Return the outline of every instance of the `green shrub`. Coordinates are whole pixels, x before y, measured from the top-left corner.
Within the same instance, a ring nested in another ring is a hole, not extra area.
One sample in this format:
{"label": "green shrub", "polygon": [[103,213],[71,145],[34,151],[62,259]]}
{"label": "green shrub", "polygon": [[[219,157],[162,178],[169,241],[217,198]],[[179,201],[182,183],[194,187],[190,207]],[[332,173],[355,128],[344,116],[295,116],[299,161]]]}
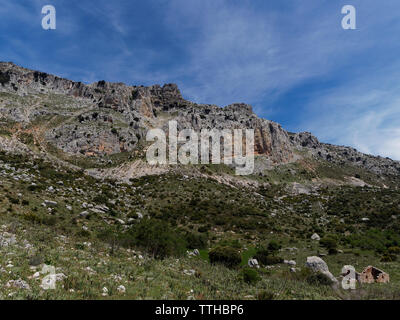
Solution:
{"label": "green shrub", "polygon": [[186,232],[185,239],[187,244],[187,248],[190,249],[203,249],[207,247],[207,236],[204,234],[188,232],[187,234]]}
{"label": "green shrub", "polygon": [[271,252],[273,254],[279,251],[281,248],[282,247],[277,241],[273,240],[268,244],[267,250]]}
{"label": "green shrub", "polygon": [[37,266],[43,263],[44,260],[42,256],[40,255],[34,255],[29,258],[29,265],[32,266]]}
{"label": "green shrub", "polygon": [[82,229],[80,229],[80,230],[76,232],[76,234],[78,237],[89,238],[90,236],[90,232],[86,230]]}
{"label": "green shrub", "polygon": [[110,253],[112,254],[122,245],[128,246],[132,244],[133,243],[132,238],[133,237],[128,237],[120,232],[119,227],[115,228],[108,226],[107,226],[103,228],[97,233],[97,238],[98,238],[108,244],[110,248]]}
{"label": "green shrub", "polygon": [[21,133],[19,136],[20,141],[24,143],[25,144],[31,145],[34,144],[34,136],[30,133]]}
{"label": "green shrub", "polygon": [[42,219],[42,223],[48,226],[55,226],[57,223],[57,218],[53,216],[46,216]]}
{"label": "green shrub", "polygon": [[338,253],[337,246],[337,242],[336,237],[332,235],[328,235],[321,239],[319,243],[321,246],[326,248],[327,250],[328,248],[328,253],[331,255],[337,254]]}
{"label": "green shrub", "polygon": [[353,247],[368,250],[373,250],[379,253],[387,252],[386,251],[388,247],[397,246],[400,242],[400,236],[398,232],[394,232],[390,230],[369,229],[364,233],[359,233],[353,234],[346,238],[347,242]]}
{"label": "green shrub", "polygon": [[15,204],[19,204],[20,202],[21,201],[17,198],[15,198],[9,195],[7,195],[7,197],[10,202],[10,203]]}
{"label": "green shrub", "polygon": [[27,212],[29,213],[25,213],[23,216],[24,219],[35,224],[38,223],[36,224],[40,224],[42,223],[42,219],[36,214],[32,212]]}
{"label": "green shrub", "polygon": [[136,245],[145,249],[150,254],[159,259],[162,259],[168,256],[178,256],[184,254],[186,247],[186,243],[181,234],[172,229],[167,223],[161,220],[151,219],[142,219],[130,232],[130,236],[132,236],[135,244]]}
{"label": "green shrub", "polygon": [[209,228],[210,227],[204,226],[202,226],[198,228],[198,232],[203,233],[204,233],[208,232]]}
{"label": "green shrub", "polygon": [[394,247],[389,247],[388,250],[389,253],[392,254],[400,254],[400,247],[396,246],[392,246]]}
{"label": "green shrub", "polygon": [[80,250],[84,250],[85,249],[85,245],[81,243],[76,243],[75,245],[75,249]]}
{"label": "green shrub", "polygon": [[273,300],[275,297],[274,293],[264,290],[260,292],[257,295],[257,299],[260,300]]}
{"label": "green shrub", "polygon": [[335,248],[331,248],[328,250],[328,254],[330,255],[334,255],[338,253],[338,250]]}
{"label": "green shrub", "polygon": [[328,249],[328,250],[333,249],[337,249],[337,242],[333,237],[329,237],[329,236],[320,240],[320,245]]}
{"label": "green shrub", "polygon": [[97,203],[98,204],[108,204],[108,197],[104,194],[102,193],[97,195],[93,198],[93,202]]}
{"label": "green shrub", "polygon": [[225,246],[234,248],[239,250],[240,249],[242,248],[242,245],[238,239],[233,239],[235,240],[224,240],[219,242],[218,245],[219,246]]}
{"label": "green shrub", "polygon": [[261,278],[256,270],[250,268],[246,268],[242,270],[241,275],[243,279],[243,281],[249,284],[254,284],[261,280]]}
{"label": "green shrub", "polygon": [[225,246],[220,246],[211,250],[209,254],[210,262],[213,263],[220,263],[228,267],[235,267],[241,264],[241,257],[237,249],[231,247]]}
{"label": "green shrub", "polygon": [[259,249],[254,257],[257,261],[264,265],[275,265],[281,263],[283,263],[283,259],[282,258],[277,256],[271,255],[271,251],[270,251],[266,249],[261,249],[260,251]]}
{"label": "green shrub", "polygon": [[37,185],[30,185],[27,187],[28,191],[33,192],[41,189],[41,187]]}
{"label": "green shrub", "polygon": [[331,279],[326,275],[322,273],[311,273],[306,279],[307,283],[311,284],[312,285],[320,285],[327,286],[332,284],[333,283]]}
{"label": "green shrub", "polygon": [[267,265],[274,265],[278,264],[283,263],[284,259],[280,257],[276,256],[267,256],[264,260],[264,264]]}
{"label": "green shrub", "polygon": [[397,256],[393,254],[387,253],[383,255],[381,259],[381,262],[395,262],[397,260]]}

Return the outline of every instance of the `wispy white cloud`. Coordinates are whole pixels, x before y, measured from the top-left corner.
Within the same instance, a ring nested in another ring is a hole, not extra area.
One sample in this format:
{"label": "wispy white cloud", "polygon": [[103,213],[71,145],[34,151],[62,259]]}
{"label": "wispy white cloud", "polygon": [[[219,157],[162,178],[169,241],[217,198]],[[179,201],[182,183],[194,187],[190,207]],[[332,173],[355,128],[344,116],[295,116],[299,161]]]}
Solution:
{"label": "wispy white cloud", "polygon": [[[399,73],[389,74],[386,68],[373,73],[373,84],[368,76],[358,78],[354,81],[322,92],[313,98],[306,107],[307,112],[304,116],[299,126],[311,131],[323,140],[342,145],[350,145],[365,153],[384,156],[400,160],[400,89],[397,84]],[[391,66],[398,71],[399,64]]]}
{"label": "wispy white cloud", "polygon": [[[383,73],[382,67],[389,64],[377,50],[394,42],[393,34],[400,30],[400,25],[394,20],[400,7],[397,1],[388,1],[385,6],[370,0],[354,2],[358,10],[358,30],[347,32],[341,29],[341,4],[324,1],[324,3],[295,1],[286,7],[286,11],[260,9],[250,1],[237,2],[227,1],[204,1],[198,3],[176,0],[171,2],[167,20],[172,31],[180,30],[176,38],[181,39],[194,33],[198,35],[189,44],[188,53],[191,61],[182,67],[193,76],[192,81],[183,84],[184,93],[196,101],[224,105],[238,101],[254,103],[256,112],[264,114],[273,113],[268,104],[276,98],[311,79],[328,78],[342,69],[344,77],[317,94],[310,92],[307,105],[299,106],[298,110],[290,110],[299,120],[299,129],[312,131],[323,140],[353,146],[365,152],[400,159],[400,93],[395,84],[400,75],[400,70],[394,66],[400,59],[389,62],[390,66]],[[371,52],[371,58],[359,62],[360,57],[365,58],[367,52]]]}
{"label": "wispy white cloud", "polygon": [[250,1],[233,2],[229,1],[208,1],[196,2],[175,0],[171,2],[167,18],[167,23],[173,32],[177,33],[179,39],[184,38],[186,32],[189,39],[193,33],[197,36],[189,41],[187,50],[190,57],[189,63],[181,67],[193,75],[193,81],[183,84],[186,94],[197,101],[212,102],[223,105],[238,101],[254,103],[271,99],[303,81],[328,72],[344,59],[349,46],[353,50],[362,50],[366,43],[354,45],[353,39],[342,39],[337,31],[340,24],[340,15],[331,13],[340,12],[340,6],[336,11],[316,10],[315,5],[306,5],[302,2],[295,2],[288,7],[288,11],[260,9]]}
{"label": "wispy white cloud", "polygon": [[[56,0],[58,30],[54,35],[55,43],[50,42],[51,34],[40,33],[40,8],[49,1],[34,0],[30,1],[2,1],[0,8],[0,25],[5,31],[12,24],[11,32],[0,34],[0,39],[7,44],[0,47],[0,54],[5,57],[12,57],[21,62],[27,61],[43,70],[81,81],[91,82],[99,80],[124,81],[130,84],[178,83],[185,97],[199,102],[225,105],[235,102],[253,103],[256,113],[265,116],[273,115],[278,122],[280,113],[299,122],[297,129],[313,131],[321,140],[354,146],[366,152],[385,155],[400,159],[399,144],[400,116],[398,112],[400,96],[395,84],[400,75],[400,44],[396,47],[400,26],[398,15],[400,4],[397,0],[385,0],[384,5],[374,0],[351,0],[357,9],[358,30],[345,32],[341,27],[341,8],[345,1],[315,0],[266,1],[260,0],[159,0],[133,3],[121,0],[71,1]],[[307,104],[295,106],[276,105],[277,98],[290,97],[290,92],[309,83],[328,80],[319,92],[311,89],[302,95]]]}

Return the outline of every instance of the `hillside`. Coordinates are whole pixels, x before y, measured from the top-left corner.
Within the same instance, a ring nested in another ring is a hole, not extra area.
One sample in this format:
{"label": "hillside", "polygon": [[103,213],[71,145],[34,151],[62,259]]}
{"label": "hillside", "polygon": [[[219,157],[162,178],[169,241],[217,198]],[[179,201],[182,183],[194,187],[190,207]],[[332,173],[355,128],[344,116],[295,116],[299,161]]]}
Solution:
{"label": "hillside", "polygon": [[[400,162],[363,154],[352,148],[321,143],[311,133],[289,133],[276,123],[256,116],[251,106],[240,103],[224,107],[197,104],[184,99],[176,85],[142,87],[101,81],[88,85],[6,63],[0,63],[0,252],[0,294],[2,298],[63,299],[99,299],[103,298],[156,299],[327,299],[359,298],[398,299],[400,267],[396,261],[400,250],[400,194]],[[145,160],[147,130],[154,128],[166,128],[169,120],[176,120],[180,128],[255,129],[255,173],[248,176],[236,176],[232,167],[223,165],[151,166]],[[333,275],[339,276],[343,265],[352,265],[360,272],[370,264],[390,273],[391,284],[360,285],[357,290],[348,291],[316,281],[305,266],[307,256],[322,256]],[[57,290],[45,290],[40,286],[45,275],[40,273],[43,264],[55,266],[57,275]],[[237,266],[211,262],[217,250],[222,250],[229,261],[239,255]],[[256,257],[262,268],[249,270],[245,267],[250,257]],[[317,232],[320,241],[311,238]]]}

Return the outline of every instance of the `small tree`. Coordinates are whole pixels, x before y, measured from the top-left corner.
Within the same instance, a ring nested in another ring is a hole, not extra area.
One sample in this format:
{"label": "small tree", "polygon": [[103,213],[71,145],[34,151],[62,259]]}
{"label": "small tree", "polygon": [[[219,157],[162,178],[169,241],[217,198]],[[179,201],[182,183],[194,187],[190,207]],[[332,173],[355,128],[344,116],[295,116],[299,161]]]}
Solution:
{"label": "small tree", "polygon": [[268,244],[267,250],[273,255],[275,255],[281,248],[281,246],[277,241],[273,240]]}
{"label": "small tree", "polygon": [[161,220],[149,219],[142,219],[131,231],[132,240],[134,244],[145,249],[156,258],[162,259],[168,256],[178,256],[184,254],[186,247],[186,243],[181,234],[172,229],[167,223]]}
{"label": "small tree", "polygon": [[244,282],[248,283],[249,284],[254,284],[261,280],[261,278],[256,270],[250,268],[246,268],[244,269],[243,269],[241,274]]}
{"label": "small tree", "polygon": [[336,254],[337,252],[337,240],[332,237],[327,237],[320,240],[320,245],[328,249],[330,255],[331,254]]}
{"label": "small tree", "polygon": [[220,263],[228,267],[235,267],[241,264],[241,256],[238,251],[238,250],[231,247],[225,246],[219,246],[221,247],[217,247],[210,251],[209,256],[211,264],[212,263]]}

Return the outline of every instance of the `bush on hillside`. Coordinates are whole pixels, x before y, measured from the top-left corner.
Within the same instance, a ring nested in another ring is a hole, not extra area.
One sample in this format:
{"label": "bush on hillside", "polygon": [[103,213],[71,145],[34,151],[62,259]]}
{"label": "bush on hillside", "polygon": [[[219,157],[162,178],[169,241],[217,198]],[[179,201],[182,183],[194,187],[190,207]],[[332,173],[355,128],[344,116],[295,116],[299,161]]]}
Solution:
{"label": "bush on hillside", "polygon": [[231,268],[240,265],[241,261],[241,257],[237,249],[231,247],[225,246],[221,246],[213,249],[209,252],[209,258],[211,263],[220,263],[226,266]]}
{"label": "bush on hillside", "polygon": [[279,251],[282,247],[277,241],[273,240],[268,244],[267,250],[272,254],[274,254]]}
{"label": "bush on hillside", "polygon": [[187,244],[187,248],[190,249],[204,249],[207,247],[207,243],[208,239],[206,234],[188,232],[187,234],[186,232],[185,239]]}
{"label": "bush on hillside", "polygon": [[256,270],[255,270],[251,268],[246,268],[242,270],[241,274],[243,281],[249,284],[254,284],[261,280],[261,278]]}
{"label": "bush on hillside", "polygon": [[333,283],[331,279],[326,275],[322,273],[311,273],[306,279],[307,283],[311,284],[312,285],[319,285],[328,286],[332,284]]}
{"label": "bush on hillside", "polygon": [[320,245],[328,249],[337,249],[337,241],[332,237],[326,237],[320,240]]}
{"label": "bush on hillside", "polygon": [[266,249],[259,249],[254,257],[258,262],[264,265],[277,265],[275,264],[283,263],[283,259],[282,258],[278,256],[272,255],[270,250]]}
{"label": "bush on hillside", "polygon": [[143,219],[130,231],[130,235],[133,239],[134,244],[146,250],[150,254],[159,259],[162,259],[169,256],[178,256],[184,254],[186,247],[186,242],[181,234],[172,229],[167,223],[161,220],[151,219]]}

